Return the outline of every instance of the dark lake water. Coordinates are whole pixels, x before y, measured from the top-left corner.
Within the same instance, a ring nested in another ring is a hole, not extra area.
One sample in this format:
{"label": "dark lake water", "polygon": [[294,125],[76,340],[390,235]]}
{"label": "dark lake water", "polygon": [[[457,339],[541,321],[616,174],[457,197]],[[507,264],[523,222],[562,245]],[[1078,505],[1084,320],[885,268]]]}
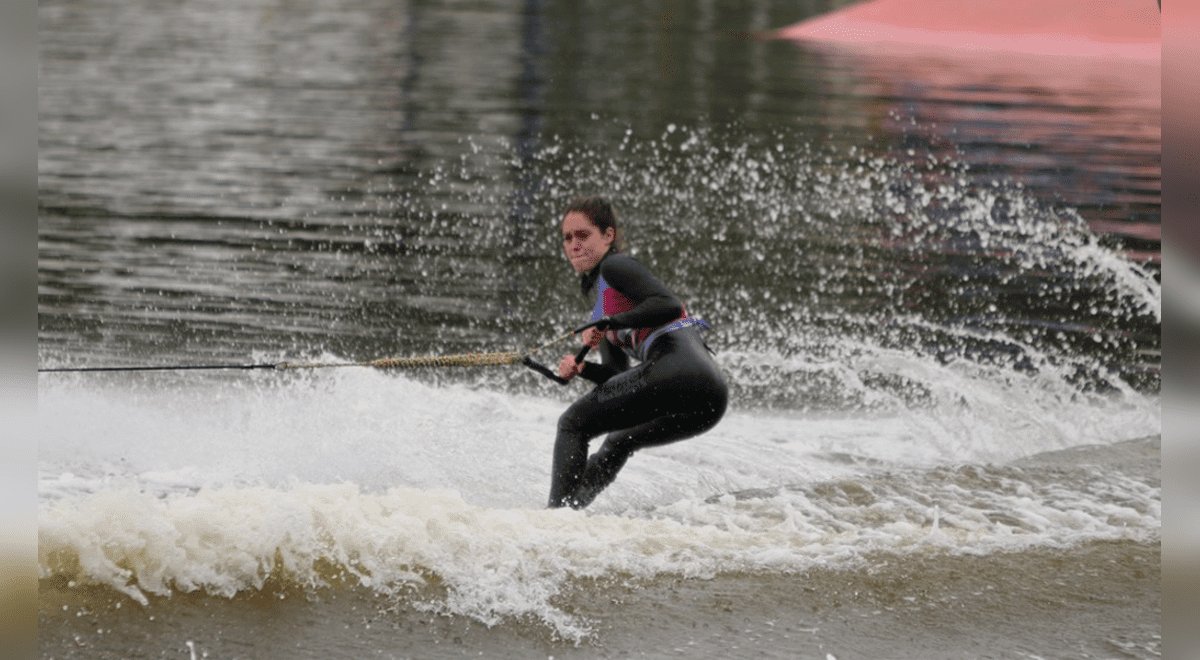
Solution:
{"label": "dark lake water", "polygon": [[1160,111],[1135,94],[1087,78],[972,75],[953,59],[900,63],[867,54],[750,36],[821,12],[825,3],[601,3],[485,2],[224,3],[215,1],[41,3],[39,107],[39,354],[41,365],[166,364],[325,354],[347,357],[525,348],[573,323],[580,311],[554,233],[561,205],[576,194],[608,194],[628,224],[631,245],[718,328],[723,345],[818,351],[828,334],[863,334],[871,344],[1025,365],[1067,360],[1099,384],[1110,370],[1139,388],[1157,387]]}

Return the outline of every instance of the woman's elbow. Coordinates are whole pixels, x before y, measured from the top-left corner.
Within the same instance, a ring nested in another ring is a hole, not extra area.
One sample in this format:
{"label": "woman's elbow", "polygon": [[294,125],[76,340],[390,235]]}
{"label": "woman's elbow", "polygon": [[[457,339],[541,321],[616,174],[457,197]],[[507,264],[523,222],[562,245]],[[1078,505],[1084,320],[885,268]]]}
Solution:
{"label": "woman's elbow", "polygon": [[668,316],[672,320],[679,318],[684,314],[684,306],[678,299],[671,297],[666,302],[664,306],[664,316]]}

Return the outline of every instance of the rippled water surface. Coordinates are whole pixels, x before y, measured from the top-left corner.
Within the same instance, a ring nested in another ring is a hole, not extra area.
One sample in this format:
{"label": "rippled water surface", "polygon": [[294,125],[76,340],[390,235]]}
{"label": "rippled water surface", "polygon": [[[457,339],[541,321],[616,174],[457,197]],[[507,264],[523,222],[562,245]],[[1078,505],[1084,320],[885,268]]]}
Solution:
{"label": "rippled water surface", "polygon": [[1084,352],[1151,388],[1157,344],[1158,108],[1100,88],[1059,89],[1053,81],[976,79],[935,60],[924,70],[897,71],[879,58],[745,35],[802,18],[786,7],[703,4],[683,10],[567,10],[543,3],[484,3],[471,7],[359,2],[340,5],[200,2],[176,5],[44,3],[42,21],[39,145],[39,347],[43,365],[190,362],[286,352],[372,356],[398,352],[522,347],[570,322],[571,287],[553,235],[558,209],[574,194],[610,194],[627,221],[634,249],[737,342],[785,341],[829,322],[875,333],[881,326],[906,336],[937,325],[935,342],[956,348],[963,332],[996,330],[1019,351]]}

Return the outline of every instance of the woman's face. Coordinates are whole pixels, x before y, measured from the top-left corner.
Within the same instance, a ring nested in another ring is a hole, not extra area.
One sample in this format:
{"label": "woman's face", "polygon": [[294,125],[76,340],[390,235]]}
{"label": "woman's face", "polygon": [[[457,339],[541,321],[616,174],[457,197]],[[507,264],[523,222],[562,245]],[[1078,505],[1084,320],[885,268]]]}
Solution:
{"label": "woman's face", "polygon": [[615,239],[615,228],[609,227],[605,232],[601,232],[584,213],[573,211],[566,214],[562,226],[564,251],[577,273],[589,272],[602,259]]}

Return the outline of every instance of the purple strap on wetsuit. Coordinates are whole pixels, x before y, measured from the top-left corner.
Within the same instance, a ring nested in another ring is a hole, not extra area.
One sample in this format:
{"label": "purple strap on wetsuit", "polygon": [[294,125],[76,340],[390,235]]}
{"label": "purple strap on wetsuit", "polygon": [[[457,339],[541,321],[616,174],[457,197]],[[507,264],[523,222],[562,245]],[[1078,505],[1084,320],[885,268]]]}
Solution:
{"label": "purple strap on wetsuit", "polygon": [[637,347],[637,351],[639,360],[645,361],[652,343],[660,336],[665,333],[684,328],[694,326],[700,326],[703,331],[711,330],[710,326],[701,319],[686,317],[675,321],[659,328],[652,332],[641,345]]}

